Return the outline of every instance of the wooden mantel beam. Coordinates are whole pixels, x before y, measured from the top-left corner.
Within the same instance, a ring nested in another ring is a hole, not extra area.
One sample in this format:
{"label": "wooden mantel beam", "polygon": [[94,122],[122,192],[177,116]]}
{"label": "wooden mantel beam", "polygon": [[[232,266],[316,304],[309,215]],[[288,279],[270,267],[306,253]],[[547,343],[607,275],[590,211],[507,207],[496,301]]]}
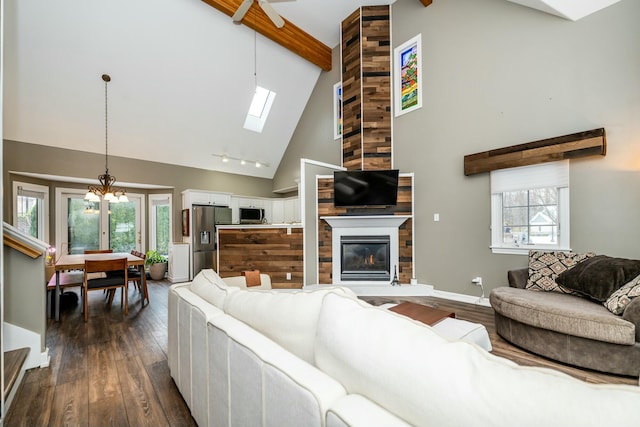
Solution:
{"label": "wooden mantel beam", "polygon": [[574,158],[597,155],[606,155],[606,136],[604,127],[587,131],[507,147],[464,156],[464,175],[470,175],[500,169],[516,167]]}
{"label": "wooden mantel beam", "polygon": [[[259,6],[255,1],[243,18],[242,23],[252,29],[316,65],[325,71],[330,71],[332,67],[332,49],[292,23],[284,18],[285,24],[282,28],[277,28]],[[204,2],[231,17],[236,11],[242,2],[242,0],[201,0]]]}

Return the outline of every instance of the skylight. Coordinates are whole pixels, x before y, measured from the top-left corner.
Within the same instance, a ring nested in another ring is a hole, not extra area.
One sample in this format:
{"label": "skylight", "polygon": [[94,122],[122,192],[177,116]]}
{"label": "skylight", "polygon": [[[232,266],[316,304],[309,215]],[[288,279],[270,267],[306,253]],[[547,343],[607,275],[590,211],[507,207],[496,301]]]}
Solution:
{"label": "skylight", "polygon": [[261,133],[265,124],[276,94],[276,93],[256,85],[255,93],[244,124],[244,128],[256,132]]}

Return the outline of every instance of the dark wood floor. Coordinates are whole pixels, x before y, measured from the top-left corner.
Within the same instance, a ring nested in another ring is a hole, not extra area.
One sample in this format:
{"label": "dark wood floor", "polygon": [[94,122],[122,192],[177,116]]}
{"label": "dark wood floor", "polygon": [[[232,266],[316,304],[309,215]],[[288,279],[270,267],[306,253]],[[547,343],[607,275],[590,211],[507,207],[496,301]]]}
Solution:
{"label": "dark wood floor", "polygon": [[139,292],[130,288],[130,309],[127,317],[119,306],[119,291],[111,310],[105,309],[102,291],[89,292],[89,321],[85,324],[80,307],[61,313],[61,322],[48,321],[46,344],[50,351],[51,361],[49,368],[28,370],[4,421],[4,426],[197,426],[170,375],[167,363],[167,296],[168,282],[153,282],[149,281],[150,304],[141,309]]}
{"label": "dark wood floor", "polygon": [[[130,315],[125,317],[117,302],[111,310],[105,310],[102,292],[90,292],[90,320],[84,324],[80,308],[63,312],[60,323],[49,321],[46,342],[50,350],[51,362],[48,368],[31,370],[27,372],[4,422],[4,426],[196,426],[169,373],[167,362],[167,290],[170,284],[165,281],[149,283],[151,304],[141,309],[137,291],[130,290]],[[550,367],[592,383],[608,383],[637,384],[638,379],[604,374],[563,365],[531,354],[508,343],[496,335],[492,308],[430,297],[412,297],[402,298],[368,297],[366,300],[376,305],[407,300],[452,311],[461,319],[481,323],[486,326],[493,346],[493,353],[524,365]]]}

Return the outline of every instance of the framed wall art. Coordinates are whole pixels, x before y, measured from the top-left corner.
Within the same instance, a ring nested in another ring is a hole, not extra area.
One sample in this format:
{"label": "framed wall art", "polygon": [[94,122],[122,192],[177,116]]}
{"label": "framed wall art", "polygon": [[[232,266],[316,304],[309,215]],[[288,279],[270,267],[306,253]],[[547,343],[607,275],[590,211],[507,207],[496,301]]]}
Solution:
{"label": "framed wall art", "polygon": [[342,84],[343,83],[339,82],[333,85],[333,109],[334,125],[333,123],[334,131],[334,139],[340,139],[342,135],[343,122],[342,111]]}
{"label": "framed wall art", "polygon": [[188,237],[189,235],[189,209],[183,209],[182,212],[182,236]]}
{"label": "framed wall art", "polygon": [[395,115],[396,117],[422,107],[422,81],[421,42],[421,33],[394,49],[394,87],[395,109]]}

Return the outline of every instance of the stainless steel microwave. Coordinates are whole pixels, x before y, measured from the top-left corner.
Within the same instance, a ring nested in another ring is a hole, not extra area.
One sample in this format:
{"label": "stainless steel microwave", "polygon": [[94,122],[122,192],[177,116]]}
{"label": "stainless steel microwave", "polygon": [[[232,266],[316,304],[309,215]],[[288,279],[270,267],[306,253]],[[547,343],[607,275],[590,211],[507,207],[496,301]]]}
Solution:
{"label": "stainless steel microwave", "polygon": [[258,208],[244,208],[240,207],[239,210],[239,222],[242,224],[262,224],[265,220],[264,213],[264,209]]}

